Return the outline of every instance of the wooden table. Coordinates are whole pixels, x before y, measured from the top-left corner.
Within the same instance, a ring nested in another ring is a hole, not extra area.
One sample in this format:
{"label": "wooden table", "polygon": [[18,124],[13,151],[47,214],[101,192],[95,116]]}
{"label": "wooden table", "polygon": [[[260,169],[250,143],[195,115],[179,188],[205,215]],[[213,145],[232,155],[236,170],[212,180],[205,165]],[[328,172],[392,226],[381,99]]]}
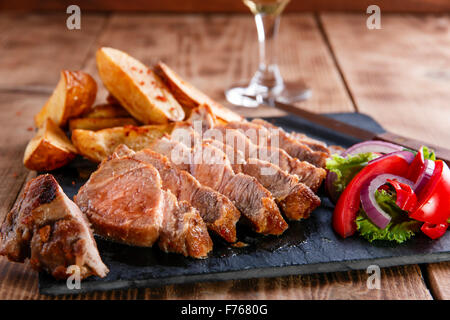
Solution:
{"label": "wooden table", "polygon": [[[23,168],[22,158],[25,145],[33,135],[33,116],[42,106],[57,83],[60,69],[80,69],[90,72],[99,81],[95,65],[95,51],[100,46],[106,45],[125,50],[149,65],[162,59],[181,74],[219,101],[224,102],[223,90],[236,81],[249,78],[257,67],[257,48],[255,27],[249,15],[180,15],[82,14],[82,31],[70,31],[65,28],[66,14],[22,14],[2,13],[0,17],[0,142],[0,220],[12,206],[25,182],[36,174]],[[364,14],[286,14],[282,20],[279,42],[279,65],[286,80],[304,79],[314,90],[313,99],[298,105],[316,112],[361,112],[371,115],[388,130],[450,148],[450,17],[446,15],[382,15],[382,30],[367,30]],[[368,275],[361,271],[187,285],[174,285],[156,289],[145,289],[60,297],[64,299],[123,299],[127,298],[170,299],[450,299],[450,263],[402,266],[382,269],[381,290],[368,290],[366,284]],[[37,274],[26,264],[13,264],[0,257],[0,299],[53,299],[38,293]],[[269,108],[254,110],[234,108],[243,115],[274,116],[282,113]],[[102,88],[98,98],[99,102],[104,100],[106,93]]]}

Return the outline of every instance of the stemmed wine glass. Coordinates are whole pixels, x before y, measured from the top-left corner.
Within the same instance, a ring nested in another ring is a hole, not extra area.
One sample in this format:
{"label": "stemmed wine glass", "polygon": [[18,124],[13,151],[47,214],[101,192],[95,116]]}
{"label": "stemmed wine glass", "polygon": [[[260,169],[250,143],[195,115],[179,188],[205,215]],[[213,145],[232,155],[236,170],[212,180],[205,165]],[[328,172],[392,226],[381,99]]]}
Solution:
{"label": "stemmed wine glass", "polygon": [[307,99],[311,96],[311,90],[301,83],[286,83],[283,80],[276,62],[276,41],[280,19],[280,15],[290,0],[242,0],[248,6],[254,15],[256,24],[259,43],[259,67],[248,85],[240,86],[233,86],[225,91],[226,99],[232,104],[245,107],[256,107],[266,101],[271,101],[276,100],[285,103],[291,103]]}

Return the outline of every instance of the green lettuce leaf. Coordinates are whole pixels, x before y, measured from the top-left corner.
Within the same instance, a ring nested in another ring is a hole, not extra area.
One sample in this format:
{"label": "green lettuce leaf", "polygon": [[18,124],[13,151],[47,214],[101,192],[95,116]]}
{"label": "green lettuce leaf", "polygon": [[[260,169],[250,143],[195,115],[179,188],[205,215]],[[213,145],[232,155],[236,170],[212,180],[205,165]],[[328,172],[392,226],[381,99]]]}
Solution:
{"label": "green lettuce leaf", "polygon": [[381,240],[396,241],[398,244],[408,240],[418,232],[422,223],[418,221],[410,219],[407,212],[400,209],[395,203],[396,199],[395,195],[385,190],[381,190],[375,192],[375,199],[382,209],[392,217],[391,222],[383,229],[381,229],[371,222],[362,208],[360,209],[359,214],[356,220],[357,229],[361,235],[370,242],[377,240]]}
{"label": "green lettuce leaf", "polygon": [[376,155],[372,153],[359,153],[361,154],[348,155],[345,157],[336,154],[326,161],[326,168],[330,171],[336,173],[337,177],[334,183],[334,186],[338,195],[340,195],[348,184],[358,172],[364,168],[370,160],[374,159]]}
{"label": "green lettuce leaf", "polygon": [[422,147],[423,151],[424,159],[436,160],[435,152],[432,149],[425,146]]}
{"label": "green lettuce leaf", "polygon": [[[424,159],[435,160],[436,160],[436,156],[434,150],[425,146],[422,146]],[[408,148],[404,148],[405,151],[408,151],[414,153],[415,156],[418,152],[414,150]]]}

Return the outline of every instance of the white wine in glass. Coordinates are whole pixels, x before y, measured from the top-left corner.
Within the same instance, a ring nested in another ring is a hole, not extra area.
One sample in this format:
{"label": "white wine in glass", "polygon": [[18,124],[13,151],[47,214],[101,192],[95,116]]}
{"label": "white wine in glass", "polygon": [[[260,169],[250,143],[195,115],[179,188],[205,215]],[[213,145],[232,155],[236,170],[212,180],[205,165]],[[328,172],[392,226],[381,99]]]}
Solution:
{"label": "white wine in glass", "polygon": [[235,105],[247,107],[257,107],[266,99],[270,101],[275,100],[286,103],[291,103],[307,99],[311,96],[311,90],[305,87],[303,83],[285,83],[282,78],[276,62],[276,54],[277,46],[276,41],[281,14],[290,0],[243,0],[244,4],[249,7],[254,16],[256,24],[259,44],[259,64],[258,69],[250,81],[249,85],[241,85],[235,86],[225,91],[226,98],[231,103]]}

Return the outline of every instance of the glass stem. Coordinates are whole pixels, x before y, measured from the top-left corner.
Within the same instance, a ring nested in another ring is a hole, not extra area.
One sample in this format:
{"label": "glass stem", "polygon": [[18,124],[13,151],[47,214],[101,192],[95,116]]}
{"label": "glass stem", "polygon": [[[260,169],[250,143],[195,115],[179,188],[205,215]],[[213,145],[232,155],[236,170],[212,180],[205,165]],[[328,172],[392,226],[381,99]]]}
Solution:
{"label": "glass stem", "polygon": [[282,85],[282,80],[276,62],[276,43],[280,19],[280,15],[260,14],[255,14],[255,20],[257,29],[259,45],[259,65],[257,73],[254,80],[259,84],[270,88]]}

